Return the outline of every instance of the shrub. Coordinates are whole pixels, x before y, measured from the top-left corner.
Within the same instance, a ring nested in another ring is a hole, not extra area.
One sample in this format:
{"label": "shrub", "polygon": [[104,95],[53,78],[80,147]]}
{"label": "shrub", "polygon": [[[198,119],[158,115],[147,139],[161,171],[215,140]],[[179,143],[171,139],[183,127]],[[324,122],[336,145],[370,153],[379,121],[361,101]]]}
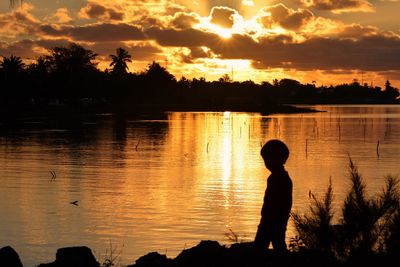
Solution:
{"label": "shrub", "polygon": [[400,254],[400,200],[399,183],[397,179],[391,176],[386,177],[386,185],[383,191],[379,194],[371,198],[367,197],[365,183],[356,166],[349,157],[349,175],[352,185],[350,190],[347,195],[343,204],[341,217],[338,224],[334,225],[332,222],[333,214],[332,208],[333,192],[331,180],[323,200],[319,200],[312,194],[310,194],[312,201],[310,208],[310,214],[301,215],[293,212],[292,216],[299,239],[306,248],[326,251],[331,253],[340,260],[347,260],[367,256],[372,256],[379,253],[394,254]]}

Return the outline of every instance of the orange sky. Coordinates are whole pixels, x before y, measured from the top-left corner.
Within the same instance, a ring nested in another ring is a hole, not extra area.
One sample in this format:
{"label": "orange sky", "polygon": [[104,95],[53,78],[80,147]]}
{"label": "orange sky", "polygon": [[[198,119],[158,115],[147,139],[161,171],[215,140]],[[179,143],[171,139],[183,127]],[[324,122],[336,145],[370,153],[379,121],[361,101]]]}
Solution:
{"label": "orange sky", "polygon": [[0,3],[0,56],[18,55],[29,61],[46,52],[48,48],[74,41],[99,54],[99,68],[104,69],[110,63],[108,55],[114,52],[117,47],[123,47],[131,53],[134,61],[129,67],[132,72],[142,71],[148,63],[154,60],[167,67],[169,71],[178,77],[204,77],[208,80],[214,80],[227,73],[237,80],[271,81],[276,78],[293,78],[305,83],[315,81],[317,85],[323,85],[351,82],[355,79],[370,84],[382,86],[387,78],[396,86],[400,88],[400,25],[398,21],[399,0],[339,0],[285,0],[281,1],[249,0],[240,1],[230,0],[117,0],[62,0],[58,1],[28,0],[20,6],[11,9],[7,0]]}

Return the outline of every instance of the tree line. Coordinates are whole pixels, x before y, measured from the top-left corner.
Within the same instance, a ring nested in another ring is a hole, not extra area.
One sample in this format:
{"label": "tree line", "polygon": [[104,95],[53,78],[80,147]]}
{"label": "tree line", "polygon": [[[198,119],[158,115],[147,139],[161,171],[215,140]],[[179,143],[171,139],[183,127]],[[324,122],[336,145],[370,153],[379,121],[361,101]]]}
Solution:
{"label": "tree line", "polygon": [[259,84],[251,80],[239,82],[233,80],[226,74],[216,81],[208,81],[204,78],[199,78],[188,79],[183,77],[179,80],[166,69],[156,62],[150,63],[144,71],[136,73],[129,72],[128,63],[132,62],[132,56],[123,48],[116,49],[116,53],[109,56],[111,60],[110,68],[102,71],[97,68],[96,53],[77,44],[73,43],[67,46],[56,47],[49,49],[48,54],[38,57],[32,64],[25,64],[20,57],[13,55],[3,57],[0,63],[0,97],[2,105],[9,104],[44,106],[55,103],[61,105],[85,103],[109,105],[119,107],[142,108],[219,110],[227,109],[238,110],[264,110],[269,108],[273,105],[285,103],[364,103],[371,102],[388,103],[397,102],[399,97],[399,90],[392,86],[388,80],[384,88],[360,83],[355,80],[349,84],[316,87],[315,83],[309,84],[304,84],[292,79],[275,80],[271,83],[266,81]]}

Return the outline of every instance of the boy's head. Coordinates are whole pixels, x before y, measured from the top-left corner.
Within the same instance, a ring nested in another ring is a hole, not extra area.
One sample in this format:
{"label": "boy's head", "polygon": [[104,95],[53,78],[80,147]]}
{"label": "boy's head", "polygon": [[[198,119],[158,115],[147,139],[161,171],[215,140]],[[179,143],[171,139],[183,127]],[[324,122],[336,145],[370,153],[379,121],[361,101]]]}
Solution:
{"label": "boy's head", "polygon": [[289,150],[288,148],[282,141],[274,139],[269,141],[262,147],[261,151],[261,155],[264,160],[266,167],[270,170],[276,169],[282,167],[286,162],[289,156]]}

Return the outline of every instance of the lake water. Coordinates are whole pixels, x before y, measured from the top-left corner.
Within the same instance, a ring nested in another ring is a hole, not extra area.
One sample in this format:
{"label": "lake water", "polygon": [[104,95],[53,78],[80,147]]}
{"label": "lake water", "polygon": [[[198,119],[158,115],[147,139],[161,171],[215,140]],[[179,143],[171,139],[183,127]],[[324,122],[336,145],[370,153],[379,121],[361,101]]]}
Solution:
{"label": "lake water", "polygon": [[[139,257],[153,250],[174,257],[183,249],[208,239],[217,240],[224,244],[231,244],[224,234],[232,230],[244,241],[252,241],[257,228],[268,173],[259,155],[260,145],[272,138],[279,138],[288,144],[291,154],[286,166],[294,185],[292,210],[300,213],[308,210],[310,189],[317,197],[322,196],[331,178],[334,190],[336,219],[340,218],[340,206],[350,186],[347,171],[349,154],[366,180],[368,193],[375,194],[382,190],[386,174],[400,175],[400,106],[388,105],[313,106],[326,112],[316,113],[263,116],[257,113],[167,113],[157,117],[147,116],[125,119],[106,114],[79,117],[68,121],[25,118],[11,127],[1,126],[0,139],[0,246],[12,245],[17,251],[26,267],[54,260],[56,249],[67,246],[85,245],[91,247],[100,262],[113,247],[122,264],[131,264]],[[296,235],[290,222],[286,239]],[[69,203],[78,200],[78,207]]]}

